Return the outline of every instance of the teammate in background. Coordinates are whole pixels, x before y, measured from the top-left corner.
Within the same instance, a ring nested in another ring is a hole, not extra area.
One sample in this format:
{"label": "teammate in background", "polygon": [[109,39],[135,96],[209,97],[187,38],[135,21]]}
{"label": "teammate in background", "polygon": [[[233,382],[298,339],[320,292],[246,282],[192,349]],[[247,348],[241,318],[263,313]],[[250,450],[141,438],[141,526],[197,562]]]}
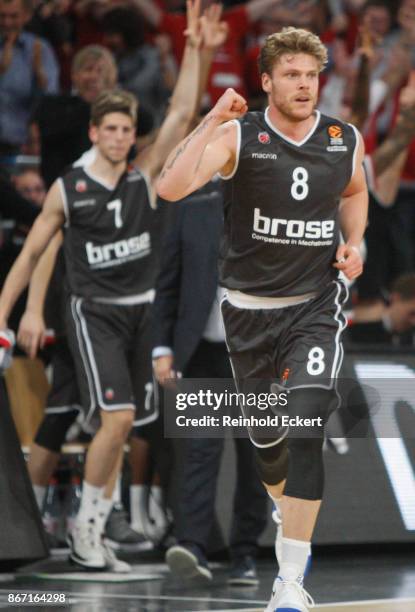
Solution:
{"label": "teammate in background", "polygon": [[[335,395],[335,379],[342,360],[341,333],[345,323],[340,307],[347,291],[337,277],[340,270],[351,280],[363,271],[359,248],[366,225],[368,196],[362,165],[364,150],[361,138],[354,127],[316,112],[319,75],[327,60],[327,50],[316,35],[301,29],[284,28],[281,33],[270,35],[261,49],[260,68],[263,89],[268,95],[269,106],[264,113],[247,111],[246,100],[229,88],[196,129],[170,154],[158,182],[158,194],[167,200],[176,201],[198,189],[219,172],[226,181],[224,238],[222,243],[220,267],[221,284],[228,289],[222,306],[228,345],[238,390],[251,378],[273,381],[289,390],[287,411],[293,415],[325,419]],[[322,458],[323,428],[316,427],[289,433],[283,430],[266,433],[252,426],[249,431],[255,449],[259,474],[276,506],[276,518],[282,521],[282,536],[278,553],[279,571],[266,612],[306,612],[313,601],[303,587],[303,579],[311,550],[310,542],[322,499],[324,475]],[[345,242],[339,245],[340,228]]]}
{"label": "teammate in background", "polygon": [[104,496],[104,489],[115,482],[124,443],[133,423],[136,408],[150,420],[158,416],[148,411],[149,389],[146,383],[152,375],[147,323],[149,304],[153,298],[158,256],[157,244],[159,217],[155,205],[154,181],[168,153],[185,134],[195,111],[198,89],[199,63],[199,5],[189,2],[186,52],[168,114],[152,147],[139,154],[132,168],[127,168],[127,156],[134,141],[137,104],[133,95],[120,91],[103,93],[94,102],[91,114],[90,138],[97,150],[95,159],[90,167],[73,169],[53,184],[46,199],[42,212],[29,235],[22,253],[6,280],[0,300],[0,329],[7,328],[7,318],[18,295],[27,283],[38,260],[50,241],[63,226],[67,280],[71,296],[67,306],[68,336],[77,369],[77,378],[87,423],[97,426],[97,432],[88,450],[81,505],[71,537],[71,559],[84,567],[99,569],[110,568],[127,571],[101,543],[101,536],[107,515],[112,505],[112,499]]}

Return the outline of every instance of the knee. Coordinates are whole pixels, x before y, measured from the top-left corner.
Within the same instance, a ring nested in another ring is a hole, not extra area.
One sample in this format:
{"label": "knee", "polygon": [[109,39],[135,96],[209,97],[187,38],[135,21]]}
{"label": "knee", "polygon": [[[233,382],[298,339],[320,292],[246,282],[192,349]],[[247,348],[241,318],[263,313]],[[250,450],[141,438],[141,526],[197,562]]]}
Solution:
{"label": "knee", "polygon": [[324,483],[323,444],[323,438],[297,438],[289,440],[288,444],[289,458],[289,464],[287,482],[284,493],[285,495],[302,499],[311,500],[321,500],[323,495]]}
{"label": "knee", "polygon": [[134,410],[123,410],[121,411],[116,411],[106,414],[102,420],[102,426],[117,444],[123,444],[127,438],[132,428],[134,419]]}
{"label": "knee", "polygon": [[269,448],[254,447],[255,465],[260,479],[266,484],[271,486],[278,484],[286,478],[288,467],[288,460],[287,441],[283,439],[282,441]]}

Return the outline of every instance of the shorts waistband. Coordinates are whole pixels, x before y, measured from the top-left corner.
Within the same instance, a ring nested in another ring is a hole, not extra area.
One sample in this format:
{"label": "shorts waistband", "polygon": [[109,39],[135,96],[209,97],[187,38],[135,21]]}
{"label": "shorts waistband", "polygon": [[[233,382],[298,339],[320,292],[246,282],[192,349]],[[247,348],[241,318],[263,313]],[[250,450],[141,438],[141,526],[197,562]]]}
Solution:
{"label": "shorts waistband", "polygon": [[296,296],[278,297],[260,297],[251,295],[235,290],[228,290],[225,295],[230,304],[238,308],[253,309],[277,309],[304,303],[312,299],[316,296],[316,292],[312,292]]}
{"label": "shorts waistband", "polygon": [[155,292],[154,288],[140,294],[129,296],[125,296],[117,298],[97,297],[91,300],[98,303],[120,305],[134,305],[148,303],[153,303],[155,296]]}

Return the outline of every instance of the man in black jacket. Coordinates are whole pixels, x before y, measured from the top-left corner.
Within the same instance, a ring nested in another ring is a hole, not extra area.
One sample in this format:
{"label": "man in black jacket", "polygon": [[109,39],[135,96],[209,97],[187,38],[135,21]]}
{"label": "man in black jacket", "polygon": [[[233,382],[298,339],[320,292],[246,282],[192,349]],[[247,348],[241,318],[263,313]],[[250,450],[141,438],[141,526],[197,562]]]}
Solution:
{"label": "man in black jacket", "polygon": [[[178,372],[189,378],[232,378],[219,305],[222,290],[218,285],[217,261],[223,221],[222,198],[219,181],[213,180],[191,197],[191,202],[180,206],[166,240],[154,307],[154,334],[153,364],[157,380],[163,385]],[[172,572],[188,578],[200,576],[208,580],[213,579],[206,558],[209,536],[214,520],[215,493],[224,439],[216,438],[186,439],[184,471],[181,475],[176,523],[177,545],[168,550],[166,559]],[[238,476],[234,504],[234,514],[230,542],[233,567],[228,583],[243,585],[257,584],[254,558],[258,539],[266,523],[266,497],[255,471],[252,448],[249,439],[235,438]]]}

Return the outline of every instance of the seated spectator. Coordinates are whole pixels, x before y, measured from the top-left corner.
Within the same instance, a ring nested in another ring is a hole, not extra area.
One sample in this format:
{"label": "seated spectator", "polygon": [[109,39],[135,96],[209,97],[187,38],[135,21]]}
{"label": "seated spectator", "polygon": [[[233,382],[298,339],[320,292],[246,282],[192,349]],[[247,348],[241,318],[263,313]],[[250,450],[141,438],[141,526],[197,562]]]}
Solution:
{"label": "seated spectator", "polygon": [[383,302],[369,307],[361,306],[355,308],[351,317],[349,327],[345,333],[345,342],[352,343],[376,343],[391,344],[399,346],[404,345],[414,345],[413,333],[415,328],[415,274],[407,274],[399,277],[394,283],[387,303]]}
{"label": "seated spectator", "polygon": [[17,154],[28,137],[28,130],[30,118],[35,103],[41,93],[56,93],[58,89],[59,69],[53,52],[48,43],[30,33],[22,31],[31,14],[32,5],[30,0],[0,0],[0,155],[10,155]]}
{"label": "seated spectator", "polygon": [[116,85],[117,77],[117,72],[114,60],[110,52],[103,47],[92,45],[81,50],[75,55],[72,65],[72,93],[52,96],[45,96],[41,101],[33,117],[33,129],[38,132],[42,160],[41,165],[42,175],[48,187],[62,173],[66,166],[71,164],[90,148],[90,142],[88,134],[90,113],[90,105],[103,90],[112,88]]}
{"label": "seated spectator", "polygon": [[162,65],[157,48],[144,43],[144,34],[143,21],[137,10],[127,7],[117,7],[107,12],[102,18],[101,25],[104,35],[104,43],[113,53],[116,59],[118,71],[118,80],[120,86],[135,94],[141,104],[158,111],[162,117],[170,92],[164,77],[165,66]]}
{"label": "seated spectator", "polygon": [[25,198],[41,208],[43,204],[46,194],[45,184],[41,175],[36,169],[30,168],[24,168],[21,172],[14,176],[14,180],[13,181],[17,191]]}

